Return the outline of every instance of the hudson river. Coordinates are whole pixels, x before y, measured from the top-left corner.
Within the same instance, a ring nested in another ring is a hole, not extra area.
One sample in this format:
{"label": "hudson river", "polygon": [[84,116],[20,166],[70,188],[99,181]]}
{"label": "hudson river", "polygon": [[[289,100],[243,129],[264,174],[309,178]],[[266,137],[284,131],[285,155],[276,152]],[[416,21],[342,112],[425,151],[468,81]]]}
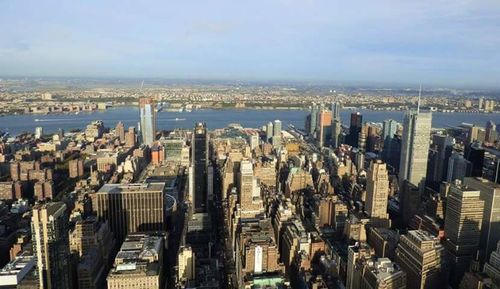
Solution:
{"label": "hudson river", "polygon": [[[225,109],[219,110],[206,109],[189,112],[172,112],[162,111],[157,114],[157,129],[192,128],[196,122],[206,122],[209,129],[226,127],[230,123],[238,123],[245,127],[260,127],[270,121],[278,119],[283,122],[284,128],[291,123],[300,129],[304,127],[305,118],[309,112],[301,110],[266,110],[244,109]],[[20,115],[12,115],[0,117],[0,130],[14,135],[24,132],[34,132],[35,127],[42,126],[45,134],[55,132],[60,128],[66,131],[73,129],[82,129],[93,120],[102,120],[106,127],[114,127],[118,121],[122,121],[126,127],[137,126],[139,119],[139,112],[137,107],[119,107],[106,110],[87,113],[82,112],[78,114]],[[457,126],[464,122],[485,126],[486,122],[490,120],[500,124],[500,114],[445,113],[435,112],[433,116],[433,128],[444,128],[452,126]],[[381,122],[387,119],[393,119],[402,123],[404,112],[400,111],[381,111],[359,110],[363,115],[363,121],[374,122]],[[348,126],[350,122],[350,113],[355,110],[342,110],[341,115],[342,123]]]}

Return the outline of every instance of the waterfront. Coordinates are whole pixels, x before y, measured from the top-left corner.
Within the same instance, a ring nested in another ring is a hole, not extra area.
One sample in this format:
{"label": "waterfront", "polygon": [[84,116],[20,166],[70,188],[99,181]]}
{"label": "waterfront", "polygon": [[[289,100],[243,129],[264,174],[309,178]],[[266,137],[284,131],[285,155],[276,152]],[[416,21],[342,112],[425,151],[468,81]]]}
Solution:
{"label": "waterfront", "polygon": [[[273,119],[280,119],[285,126],[291,124],[299,128],[303,128],[308,111],[300,110],[266,110],[244,109],[224,109],[220,110],[205,109],[189,112],[172,112],[162,111],[157,114],[157,128],[167,130],[178,128],[192,128],[195,122],[206,122],[209,129],[226,127],[230,123],[238,123],[245,127],[260,127]],[[14,135],[24,132],[34,132],[35,127],[43,127],[45,133],[52,133],[61,128],[67,131],[74,129],[82,129],[93,120],[102,120],[107,127],[114,127],[118,121],[122,121],[126,127],[131,126],[137,126],[139,119],[139,112],[137,107],[120,107],[106,110],[87,113],[72,114],[28,115],[11,115],[0,117],[0,131],[4,131]],[[500,114],[447,113],[435,112],[433,116],[433,128],[444,128],[452,126],[457,126],[464,122],[484,126],[489,119],[499,124],[500,120]],[[374,122],[381,122],[386,119],[392,119],[401,122],[404,115],[404,111],[385,111],[359,110],[363,115],[363,121]],[[343,110],[340,116],[344,125],[349,125],[351,110]]]}

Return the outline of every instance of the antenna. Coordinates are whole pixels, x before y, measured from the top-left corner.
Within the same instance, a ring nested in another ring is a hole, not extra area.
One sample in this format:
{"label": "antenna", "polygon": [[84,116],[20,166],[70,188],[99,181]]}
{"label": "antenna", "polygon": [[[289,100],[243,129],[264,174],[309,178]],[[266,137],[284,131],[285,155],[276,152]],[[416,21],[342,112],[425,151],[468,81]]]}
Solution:
{"label": "antenna", "polygon": [[417,105],[417,113],[419,113],[420,109],[421,96],[422,86],[420,83],[419,93]]}

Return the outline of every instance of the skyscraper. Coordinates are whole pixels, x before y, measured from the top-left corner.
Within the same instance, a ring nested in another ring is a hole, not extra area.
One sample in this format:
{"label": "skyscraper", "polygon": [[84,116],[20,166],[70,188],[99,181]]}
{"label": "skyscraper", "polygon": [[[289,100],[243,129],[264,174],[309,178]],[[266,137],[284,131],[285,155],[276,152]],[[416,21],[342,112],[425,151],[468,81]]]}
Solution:
{"label": "skyscraper", "polygon": [[430,135],[432,119],[432,113],[422,113],[418,110],[407,112],[404,118],[401,153],[399,172],[399,181],[408,180],[413,184],[417,186],[422,190],[424,189],[426,175],[430,140]]}
{"label": "skyscraper", "polygon": [[140,98],[139,102],[140,114],[140,127],[142,139],[142,143],[147,145],[151,145],[154,141],[156,136],[156,113],[154,100],[151,98]]}
{"label": "skyscraper", "polygon": [[[166,214],[168,210],[168,204],[167,195],[164,193],[165,183],[138,183],[136,184],[105,184],[98,192],[91,194],[92,202],[94,210],[99,219],[103,221],[108,221],[112,230],[115,235],[117,240],[122,241],[128,233],[154,231],[161,231],[166,229]],[[168,199],[171,200],[170,195]]]}
{"label": "skyscraper", "polygon": [[486,124],[486,129],[485,142],[492,143],[494,143],[497,138],[496,125],[493,121],[488,121]]}
{"label": "skyscraper", "polygon": [[349,142],[348,144],[354,147],[358,147],[359,135],[362,129],[362,114],[359,112],[354,112],[356,113],[351,113],[350,126],[349,131],[349,135],[348,140],[349,138]]}
{"label": "skyscraper", "polygon": [[119,138],[120,142],[125,142],[125,131],[123,123],[121,121],[117,123],[115,130],[115,135]]}
{"label": "skyscraper", "polygon": [[462,155],[457,153],[453,153],[449,159],[448,162],[448,167],[446,181],[449,182],[453,182],[458,179],[458,180],[463,181],[464,177],[469,176],[471,173],[471,162],[465,159]]}
{"label": "skyscraper", "polygon": [[442,288],[446,288],[446,280],[444,272],[444,259],[442,257],[443,248],[438,239],[432,236],[425,231],[419,230],[411,230],[406,234],[401,236],[396,251],[396,262],[403,270],[406,274],[407,286],[408,289],[419,289],[430,288],[435,289]]}
{"label": "skyscraper", "polygon": [[194,201],[194,208],[195,212],[206,213],[207,199],[207,181],[208,159],[208,138],[206,125],[203,123],[197,123],[194,129],[192,139],[191,148],[192,152],[191,156],[191,160],[193,168],[194,180],[194,189],[193,193]]}
{"label": "skyscraper", "polygon": [[128,131],[125,136],[125,146],[128,147],[135,147],[136,145],[136,136],[135,127],[129,127]]}
{"label": "skyscraper", "polygon": [[365,209],[367,213],[371,218],[382,219],[388,219],[387,209],[389,190],[389,185],[388,174],[386,164],[379,160],[372,162],[368,171],[367,177],[366,198],[366,204]]}
{"label": "skyscraper", "polygon": [[240,171],[238,175],[238,189],[240,196],[240,204],[242,212],[242,217],[247,217],[254,218],[261,212],[263,208],[263,203],[260,194],[260,188],[257,184],[257,180],[254,176],[253,165],[250,160],[242,160],[240,166]]}
{"label": "skyscraper", "polygon": [[319,109],[317,105],[318,104],[313,103],[311,110],[310,116],[310,120],[309,124],[310,126],[308,129],[308,131],[310,135],[314,135],[315,132],[317,127],[318,123],[317,124],[318,116]]}
{"label": "skyscraper", "polygon": [[340,136],[342,128],[341,129],[340,108],[340,103],[336,102],[335,101],[332,105],[332,125],[331,123],[332,129],[332,146],[333,148],[337,148],[340,144]]}
{"label": "skyscraper", "polygon": [[483,173],[484,159],[485,155],[485,151],[484,149],[479,142],[475,142],[466,147],[465,152],[465,156],[467,160],[471,162],[472,166],[471,171],[471,176],[474,177],[482,177]]}
{"label": "skyscraper", "polygon": [[61,202],[52,202],[54,203],[38,204],[33,208],[32,223],[32,240],[34,253],[36,258],[40,289],[63,289],[70,288],[69,265],[70,261],[68,225],[68,215],[66,211],[66,205]]}
{"label": "skyscraper", "polygon": [[480,193],[480,199],[484,202],[484,206],[481,230],[480,244],[479,248],[480,252],[479,258],[482,263],[486,262],[489,255],[494,251],[497,244],[500,240],[500,185],[482,178],[474,178],[468,177],[463,180],[465,185],[474,190],[478,190]]}
{"label": "skyscraper", "polygon": [[330,127],[332,123],[332,112],[328,110],[323,109],[319,112],[318,119],[317,141],[321,147],[325,144],[329,137],[331,132],[331,128]]}
{"label": "skyscraper", "polygon": [[447,202],[444,229],[447,239],[445,243],[452,269],[451,280],[452,284],[458,285],[463,275],[469,268],[471,262],[474,258],[479,248],[481,230],[483,215],[484,201],[480,199],[480,192],[463,185],[458,181],[451,186],[447,198]]}
{"label": "skyscraper", "polygon": [[281,137],[282,126],[282,122],[279,120],[275,120],[273,126],[273,136],[277,137]]}
{"label": "skyscraper", "polygon": [[431,163],[433,172],[431,180],[438,183],[442,181],[446,180],[447,176],[448,166],[448,162],[452,152],[454,140],[453,138],[446,135],[433,135],[432,140],[432,147],[434,151],[435,149],[436,154],[435,161]]}
{"label": "skyscraper", "polygon": [[266,127],[266,141],[271,141],[272,138],[274,133],[273,128],[273,124],[272,122],[268,122],[267,126]]}

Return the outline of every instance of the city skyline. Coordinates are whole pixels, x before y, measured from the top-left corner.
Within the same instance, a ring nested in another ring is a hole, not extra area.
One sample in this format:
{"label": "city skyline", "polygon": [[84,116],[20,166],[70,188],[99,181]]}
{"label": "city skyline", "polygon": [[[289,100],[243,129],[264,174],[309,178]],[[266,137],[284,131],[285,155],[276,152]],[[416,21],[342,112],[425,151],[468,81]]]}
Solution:
{"label": "city skyline", "polygon": [[[402,3],[398,1],[384,1],[376,4],[369,1],[353,4],[334,1],[301,1],[242,4],[223,1],[208,4],[191,2],[175,3],[107,3],[64,4],[17,1],[4,2],[0,14],[0,25],[6,27],[4,36],[0,42],[0,75],[11,76],[138,77],[154,77],[172,79],[286,80],[405,84],[422,82],[432,86],[438,85],[460,87],[468,86],[498,88],[500,58],[496,52],[500,38],[499,17],[500,5],[493,1],[465,1],[420,1],[416,3]],[[21,14],[27,17],[16,17]]]}

